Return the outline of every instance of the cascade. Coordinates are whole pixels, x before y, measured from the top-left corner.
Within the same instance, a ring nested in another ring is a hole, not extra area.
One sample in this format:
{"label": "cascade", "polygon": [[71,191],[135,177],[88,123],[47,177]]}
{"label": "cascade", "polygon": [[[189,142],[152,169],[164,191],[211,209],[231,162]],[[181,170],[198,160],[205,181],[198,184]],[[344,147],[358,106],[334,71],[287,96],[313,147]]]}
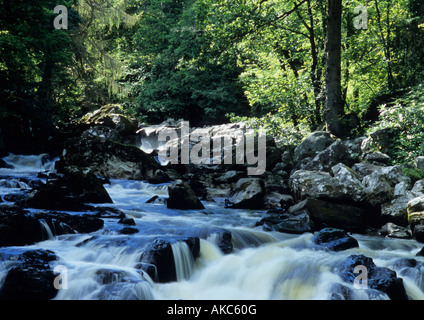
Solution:
{"label": "cascade", "polygon": [[[114,203],[107,205],[123,211],[127,216],[134,219],[136,232],[130,235],[119,232],[124,226],[115,218],[104,218],[104,228],[89,234],[67,234],[58,236],[45,220],[39,220],[44,241],[25,247],[0,247],[0,255],[5,259],[0,264],[0,287],[7,273],[7,269],[20,254],[31,249],[43,249],[53,251],[59,259],[51,264],[66,267],[68,285],[67,289],[59,290],[56,300],[79,299],[89,300],[174,299],[242,300],[294,299],[345,299],[349,291],[349,299],[388,299],[387,294],[374,290],[358,290],[351,284],[344,282],[337,272],[339,264],[352,254],[362,254],[373,259],[376,265],[392,269],[402,278],[407,294],[411,299],[424,300],[424,257],[415,256],[423,245],[413,240],[391,239],[353,234],[359,243],[359,247],[339,252],[334,252],[317,249],[312,240],[313,235],[309,233],[298,235],[264,231],[253,225],[262,218],[263,212],[255,211],[227,209],[216,203],[204,202],[205,210],[169,210],[163,204],[145,203],[153,196],[166,197],[168,184],[152,185],[142,181],[111,180],[111,185],[104,185]],[[170,240],[172,253],[170,262],[175,264],[177,281],[166,283],[154,283],[156,267],[140,261],[140,257],[158,238]],[[43,164],[41,156],[22,156],[10,155],[4,159],[16,169],[1,169],[0,193],[10,193],[5,184],[35,178]],[[177,241],[183,237],[200,237],[200,251],[198,259],[194,259],[189,247],[184,241]],[[231,233],[231,238],[227,237],[223,245],[223,231]],[[13,187],[21,188],[25,185],[14,183]],[[37,213],[37,209],[28,209],[30,214]],[[223,252],[223,247],[229,250]]]}

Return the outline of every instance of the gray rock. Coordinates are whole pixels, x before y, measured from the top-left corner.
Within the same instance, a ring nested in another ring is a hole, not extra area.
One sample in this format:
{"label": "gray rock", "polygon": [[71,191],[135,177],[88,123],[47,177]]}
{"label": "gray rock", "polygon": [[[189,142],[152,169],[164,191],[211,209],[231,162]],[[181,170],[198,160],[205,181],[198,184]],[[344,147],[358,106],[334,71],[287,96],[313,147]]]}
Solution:
{"label": "gray rock", "polygon": [[408,220],[407,205],[409,201],[413,199],[413,195],[410,193],[403,196],[396,198],[389,202],[381,205],[381,217],[384,222],[391,222],[401,226],[405,226],[408,224]]}
{"label": "gray rock", "polygon": [[333,143],[327,148],[316,155],[312,160],[307,163],[302,165],[301,168],[305,170],[318,171],[330,171],[332,167],[340,163],[350,166],[354,164],[354,160],[350,151],[343,142],[339,140]]}
{"label": "gray rock", "polygon": [[367,162],[359,162],[361,163],[357,163],[352,166],[352,170],[356,172],[361,180],[366,176],[371,174],[375,171],[379,170],[383,167],[382,166],[378,166]]}
{"label": "gray rock", "polygon": [[389,201],[390,201],[394,198],[395,190],[396,185],[402,182],[410,185],[411,179],[405,175],[402,171],[400,166],[392,166],[390,167],[383,167],[378,170],[374,171],[369,175],[365,176],[362,182],[365,187],[366,200],[369,204],[373,206],[377,206]]}
{"label": "gray rock", "polygon": [[335,139],[331,134],[322,131],[318,131],[313,133],[304,140],[294,151],[294,161],[297,162],[305,158],[311,157],[315,157],[317,153],[323,151],[333,143]]}
{"label": "gray rock", "polygon": [[415,162],[416,167],[421,170],[424,170],[424,156],[420,156],[416,158],[414,162]]}
{"label": "gray rock", "polygon": [[358,202],[362,201],[364,195],[362,184],[352,171],[341,164],[335,168],[336,175],[333,177],[330,173],[317,171],[298,170],[291,176],[289,182],[296,199],[303,200],[309,197],[320,199],[327,199],[341,201]]}
{"label": "gray rock", "polygon": [[194,192],[190,186],[185,182],[181,180],[178,180],[168,187],[169,197],[167,201],[167,207],[173,209],[204,209],[203,205]]}
{"label": "gray rock", "polygon": [[406,228],[401,226],[399,226],[391,222],[389,222],[382,227],[379,232],[382,236],[385,236],[390,238],[405,239],[410,239],[412,236],[411,232]]}
{"label": "gray rock", "polygon": [[306,210],[311,219],[316,226],[329,226],[337,228],[341,228],[346,230],[355,231],[359,230],[364,224],[366,217],[366,212],[361,208],[349,205],[332,203],[333,202],[324,201],[312,198],[308,198],[289,209],[289,213],[294,213],[300,211]]}
{"label": "gray rock", "polygon": [[263,180],[259,178],[243,178],[237,182],[233,191],[229,196],[229,200],[231,204],[231,208],[244,209],[259,209],[264,207],[264,201],[265,189]]}

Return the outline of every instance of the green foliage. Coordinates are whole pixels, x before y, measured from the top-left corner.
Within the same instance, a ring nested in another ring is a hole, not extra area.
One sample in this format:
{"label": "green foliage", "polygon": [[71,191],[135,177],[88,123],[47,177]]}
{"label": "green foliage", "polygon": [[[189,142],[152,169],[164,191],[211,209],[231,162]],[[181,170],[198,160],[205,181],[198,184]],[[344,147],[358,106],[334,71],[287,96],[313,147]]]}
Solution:
{"label": "green foliage", "polygon": [[424,179],[424,170],[421,170],[415,167],[409,166],[403,166],[402,169],[403,173],[408,177],[412,179],[414,182],[419,180]]}
{"label": "green foliage", "polygon": [[391,104],[382,105],[380,108],[380,119],[371,130],[373,131],[381,129],[391,130],[397,137],[394,141],[389,154],[399,163],[410,161],[419,156],[424,155],[424,85],[421,84],[417,86],[409,89],[411,90]]}

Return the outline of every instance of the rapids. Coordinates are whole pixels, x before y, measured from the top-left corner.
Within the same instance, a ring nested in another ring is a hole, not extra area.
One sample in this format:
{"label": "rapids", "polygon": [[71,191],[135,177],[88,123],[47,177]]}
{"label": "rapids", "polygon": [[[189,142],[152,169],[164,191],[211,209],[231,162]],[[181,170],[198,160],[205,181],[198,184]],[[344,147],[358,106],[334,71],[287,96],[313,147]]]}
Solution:
{"label": "rapids", "polygon": [[[219,202],[204,202],[205,210],[168,210],[161,200],[167,197],[167,184],[151,185],[142,181],[113,180],[105,186],[114,203],[110,205],[122,211],[129,217],[134,219],[137,233],[129,235],[119,233],[123,226],[116,218],[104,218],[105,224],[101,230],[88,234],[71,234],[56,236],[54,231],[41,221],[40,230],[44,235],[44,241],[26,247],[0,247],[0,287],[3,282],[13,257],[25,251],[33,249],[45,249],[53,251],[59,259],[51,262],[52,267],[62,267],[62,287],[55,299],[90,300],[178,299],[237,300],[266,300],[277,299],[325,300],[343,297],[343,286],[352,289],[354,299],[388,299],[387,295],[377,291],[357,289],[343,281],[337,274],[337,266],[351,254],[362,254],[373,259],[376,265],[391,268],[402,278],[408,295],[412,299],[424,300],[423,266],[411,268],[397,262],[402,258],[413,259],[424,264],[424,258],[415,256],[423,245],[413,240],[388,239],[354,234],[360,247],[340,252],[331,252],[318,249],[311,240],[312,234],[295,235],[263,231],[254,224],[265,215],[265,211],[227,209]],[[200,257],[194,259],[186,243],[177,241],[171,245],[176,268],[177,281],[168,283],[156,283],[147,273],[140,270],[140,256],[154,239],[176,239],[187,236],[200,238]],[[19,194],[30,190],[30,184],[45,179],[36,177],[39,171],[53,171],[54,159],[49,162],[42,161],[42,156],[22,156],[10,155],[3,159],[15,169],[0,169],[0,197],[9,194]],[[231,231],[233,250],[231,254],[225,254],[219,249],[217,232],[224,230]],[[152,196],[159,196],[159,202],[145,204]],[[0,205],[13,203],[5,201]]]}

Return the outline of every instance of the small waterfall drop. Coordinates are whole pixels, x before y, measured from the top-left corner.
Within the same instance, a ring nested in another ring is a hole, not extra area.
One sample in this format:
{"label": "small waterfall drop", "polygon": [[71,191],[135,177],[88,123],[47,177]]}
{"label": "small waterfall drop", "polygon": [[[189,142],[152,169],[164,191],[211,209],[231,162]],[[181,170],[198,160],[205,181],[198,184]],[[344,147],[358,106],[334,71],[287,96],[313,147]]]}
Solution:
{"label": "small waterfall drop", "polygon": [[189,247],[185,242],[174,242],[171,246],[174,258],[176,273],[177,282],[188,279],[192,275],[194,266],[194,259]]}
{"label": "small waterfall drop", "polygon": [[42,239],[45,240],[54,240],[55,238],[55,237],[51,229],[47,223],[44,219],[39,219],[39,222],[41,227]]}

